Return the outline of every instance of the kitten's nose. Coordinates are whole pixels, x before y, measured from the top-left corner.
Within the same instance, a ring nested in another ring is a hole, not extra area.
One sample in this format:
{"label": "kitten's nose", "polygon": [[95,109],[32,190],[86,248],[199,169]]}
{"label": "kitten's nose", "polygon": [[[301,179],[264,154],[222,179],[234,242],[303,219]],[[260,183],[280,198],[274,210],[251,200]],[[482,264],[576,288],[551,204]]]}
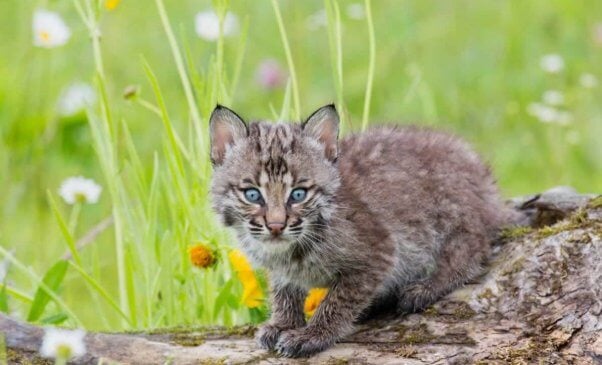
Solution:
{"label": "kitten's nose", "polygon": [[275,237],[280,235],[284,229],[285,225],[284,223],[276,222],[274,223],[268,223],[267,226],[273,236],[275,236]]}

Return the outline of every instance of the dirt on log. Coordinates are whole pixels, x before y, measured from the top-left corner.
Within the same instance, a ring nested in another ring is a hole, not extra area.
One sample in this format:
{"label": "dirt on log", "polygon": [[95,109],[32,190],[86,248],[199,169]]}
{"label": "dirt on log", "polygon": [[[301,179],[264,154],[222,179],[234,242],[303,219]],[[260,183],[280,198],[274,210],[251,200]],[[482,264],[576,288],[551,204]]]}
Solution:
{"label": "dirt on log", "polygon": [[[87,354],[73,363],[92,364],[101,363],[147,364],[474,364],[602,364],[602,196],[579,195],[569,188],[555,188],[545,193],[512,201],[513,206],[525,213],[525,222],[530,226],[506,229],[495,246],[488,272],[476,281],[457,290],[423,312],[402,317],[374,322],[358,327],[357,331],[331,349],[309,359],[286,359],[259,349],[252,338],[255,328],[251,326],[232,328],[174,329],[138,334],[116,334],[90,333],[86,335]],[[47,363],[37,356],[44,330],[1,315],[0,330],[7,342],[9,363]]]}

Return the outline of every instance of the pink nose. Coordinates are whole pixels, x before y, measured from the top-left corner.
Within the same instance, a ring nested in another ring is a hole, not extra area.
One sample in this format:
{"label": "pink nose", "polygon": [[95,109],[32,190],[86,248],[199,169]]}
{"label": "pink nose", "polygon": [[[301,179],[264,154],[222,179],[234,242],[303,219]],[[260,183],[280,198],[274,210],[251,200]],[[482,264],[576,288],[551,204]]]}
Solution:
{"label": "pink nose", "polygon": [[284,230],[285,224],[283,223],[278,223],[268,223],[267,226],[273,236],[279,236],[282,232]]}

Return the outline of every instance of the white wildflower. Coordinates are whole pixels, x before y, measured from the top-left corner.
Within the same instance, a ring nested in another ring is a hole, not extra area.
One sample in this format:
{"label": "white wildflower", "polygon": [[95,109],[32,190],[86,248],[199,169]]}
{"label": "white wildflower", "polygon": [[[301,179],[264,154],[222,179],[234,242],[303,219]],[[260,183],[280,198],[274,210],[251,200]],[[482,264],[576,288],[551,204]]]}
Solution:
{"label": "white wildflower", "polygon": [[347,6],[346,11],[349,18],[357,20],[360,20],[365,18],[365,13],[364,6],[360,3],[354,3]]}
{"label": "white wildflower", "polygon": [[555,54],[547,54],[542,57],[540,61],[540,65],[543,70],[549,73],[558,73],[564,69],[564,60],[561,55]]}
{"label": "white wildflower", "polygon": [[322,9],[307,17],[306,21],[306,25],[309,30],[313,31],[326,26],[327,24],[327,14],[325,9]]}
{"label": "white wildflower", "polygon": [[555,108],[539,103],[533,103],[528,106],[527,111],[530,115],[536,118],[543,123],[551,123],[555,121],[557,116],[557,111]]}
{"label": "white wildflower", "polygon": [[57,358],[65,360],[82,356],[86,353],[84,338],[86,334],[84,330],[68,330],[53,328],[47,328],[44,335],[42,345],[40,349],[40,353],[43,357],[50,358]]}
{"label": "white wildflower", "polygon": [[94,104],[97,98],[95,90],[88,84],[80,82],[76,82],[72,84],[61,93],[58,104],[58,110],[61,116],[70,116],[75,114]]}
{"label": "white wildflower", "polygon": [[102,189],[103,188],[93,180],[79,176],[77,177],[71,177],[63,181],[59,189],[59,194],[68,204],[83,203],[93,204],[98,202]]}
{"label": "white wildflower", "polygon": [[33,30],[33,44],[38,47],[51,48],[63,45],[68,41],[71,35],[71,32],[69,28],[64,22],[58,13],[53,12],[41,9],[37,9],[34,13],[32,26]]}
{"label": "white wildflower", "polygon": [[[198,36],[209,41],[215,41],[219,38],[220,32],[220,25],[219,16],[212,10],[202,11],[196,14],[195,21],[195,29]],[[230,12],[227,12],[223,20],[223,36],[225,37],[234,35],[238,33],[239,27],[238,17]]]}
{"label": "white wildflower", "polygon": [[545,92],[544,93],[542,97],[543,102],[549,105],[555,106],[562,105],[564,102],[564,97],[563,93],[557,90],[549,90]]}
{"label": "white wildflower", "polygon": [[559,110],[551,106],[540,103],[533,103],[528,106],[527,111],[530,115],[536,118],[543,123],[556,123],[562,125],[566,125],[571,123],[573,119],[571,112]]}
{"label": "white wildflower", "polygon": [[598,80],[596,76],[590,73],[585,73],[580,76],[579,82],[582,87],[592,89],[590,88],[595,88],[598,84]]}

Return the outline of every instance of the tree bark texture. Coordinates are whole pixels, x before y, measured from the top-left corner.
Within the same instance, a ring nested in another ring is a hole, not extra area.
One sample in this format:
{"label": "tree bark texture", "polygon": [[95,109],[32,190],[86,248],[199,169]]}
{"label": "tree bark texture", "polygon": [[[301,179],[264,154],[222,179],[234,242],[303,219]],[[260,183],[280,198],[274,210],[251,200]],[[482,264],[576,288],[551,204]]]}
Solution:
{"label": "tree bark texture", "polygon": [[[255,328],[247,326],[230,329],[214,328],[166,330],[152,333],[126,334],[89,333],[86,337],[87,354],[73,363],[105,363],[144,364],[426,364],[602,364],[602,197],[576,194],[571,188],[555,188],[545,193],[512,201],[515,207],[525,213],[525,222],[529,227],[507,229],[495,246],[487,274],[455,291],[421,313],[376,321],[358,327],[356,332],[334,347],[309,359],[284,359],[258,348],[252,338]],[[46,363],[37,356],[45,330],[1,315],[0,330],[7,343],[9,363]]]}

